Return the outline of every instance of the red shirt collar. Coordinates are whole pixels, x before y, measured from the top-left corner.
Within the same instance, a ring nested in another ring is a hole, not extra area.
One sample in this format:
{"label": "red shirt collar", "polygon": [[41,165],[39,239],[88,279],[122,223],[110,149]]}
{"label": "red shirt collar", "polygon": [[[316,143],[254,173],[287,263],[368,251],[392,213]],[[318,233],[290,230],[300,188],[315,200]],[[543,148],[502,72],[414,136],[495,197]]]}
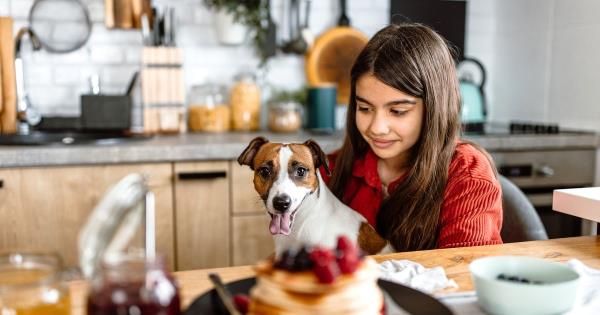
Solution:
{"label": "red shirt collar", "polygon": [[[365,183],[372,187],[378,191],[381,191],[382,187],[382,183],[378,174],[377,167],[378,158],[374,152],[370,149],[368,149],[365,155],[361,158],[355,160],[354,165],[353,172],[353,176],[357,177],[364,178]],[[391,183],[390,183],[389,187],[389,191],[393,191],[392,190],[405,179],[408,174],[408,172],[402,175]]]}

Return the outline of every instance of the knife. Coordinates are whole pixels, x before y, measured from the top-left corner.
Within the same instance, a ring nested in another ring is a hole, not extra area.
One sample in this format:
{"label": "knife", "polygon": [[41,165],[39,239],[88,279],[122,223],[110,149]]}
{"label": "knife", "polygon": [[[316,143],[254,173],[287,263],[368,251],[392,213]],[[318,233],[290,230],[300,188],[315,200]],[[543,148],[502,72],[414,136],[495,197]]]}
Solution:
{"label": "knife", "polygon": [[237,309],[234,304],[233,299],[229,290],[225,287],[220,278],[218,274],[214,273],[210,273],[209,278],[215,287],[216,292],[223,303],[228,312],[232,315],[242,315]]}

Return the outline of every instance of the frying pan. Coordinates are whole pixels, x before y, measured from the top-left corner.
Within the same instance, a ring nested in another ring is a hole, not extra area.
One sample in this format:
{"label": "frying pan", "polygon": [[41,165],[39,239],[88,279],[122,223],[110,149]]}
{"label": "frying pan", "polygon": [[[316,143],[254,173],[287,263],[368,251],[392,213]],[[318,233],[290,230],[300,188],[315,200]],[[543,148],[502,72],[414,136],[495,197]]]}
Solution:
{"label": "frying pan", "polygon": [[305,70],[309,85],[320,85],[324,83],[333,83],[337,84],[337,104],[348,104],[350,93],[350,70],[356,58],[365,46],[368,41],[368,37],[358,30],[351,27],[349,18],[346,14],[346,0],[340,0],[341,13],[338,22],[338,26],[330,29],[323,33],[316,39],[314,44],[309,50],[306,55]]}

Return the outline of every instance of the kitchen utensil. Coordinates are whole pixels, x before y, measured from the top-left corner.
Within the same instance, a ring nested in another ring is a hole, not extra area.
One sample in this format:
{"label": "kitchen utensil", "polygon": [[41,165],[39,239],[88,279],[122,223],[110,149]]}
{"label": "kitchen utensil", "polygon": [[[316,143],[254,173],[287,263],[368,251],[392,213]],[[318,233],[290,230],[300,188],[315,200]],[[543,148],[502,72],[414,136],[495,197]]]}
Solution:
{"label": "kitchen utensil", "polygon": [[225,286],[221,280],[218,274],[214,273],[209,274],[209,278],[215,287],[215,289],[221,301],[229,313],[231,315],[242,315],[237,309],[234,304],[232,296],[228,289]]}
{"label": "kitchen utensil", "polygon": [[45,49],[51,52],[60,53],[67,53],[78,49],[86,43],[91,33],[92,25],[87,8],[84,3],[78,0],[36,0],[29,13],[29,27],[37,36],[40,42]]}
{"label": "kitchen utensil", "polygon": [[290,40],[282,46],[282,51],[285,53],[302,54],[307,50],[308,46],[301,34],[300,11],[300,0],[291,0],[290,4],[289,13],[289,20],[288,18],[289,26]]}
{"label": "kitchen utensil", "polygon": [[[484,89],[484,87],[486,80],[486,72],[482,63],[476,59],[472,58],[465,58],[457,66],[459,75],[461,99],[461,119],[463,124],[482,124],[486,121],[487,112]],[[481,78],[479,83],[476,83],[472,72],[469,72],[467,68],[472,69],[472,65],[478,70]]]}
{"label": "kitchen utensil", "polygon": [[[409,287],[384,280],[378,280],[378,286],[385,292],[386,306],[386,314],[403,314],[408,313],[414,315],[453,315],[452,311],[445,305],[435,298],[425,293]],[[200,315],[205,314],[226,315],[227,311],[217,296],[217,291],[213,289],[196,298],[183,313],[183,315]],[[232,294],[249,294],[250,290],[256,283],[256,278],[248,278],[231,282],[224,285]]]}
{"label": "kitchen utensil", "polygon": [[300,32],[303,39],[307,46],[307,49],[313,45],[314,41],[314,36],[309,26],[310,16],[311,4],[311,0],[306,0],[305,11],[305,19],[302,28]]}
{"label": "kitchen utensil", "polygon": [[267,0],[266,8],[267,12],[266,17],[267,21],[266,22],[266,28],[265,37],[263,45],[263,58],[266,59],[276,55],[277,47],[277,27],[272,17],[271,12],[271,1]]}
{"label": "kitchen utensil", "polygon": [[2,91],[2,99],[0,99],[2,106],[0,124],[2,128],[1,133],[12,133],[16,132],[16,119],[17,103],[16,80],[15,66],[14,62],[15,58],[15,43],[13,35],[13,22],[12,18],[6,17],[0,17],[0,58],[2,65],[2,70],[0,74],[2,78],[2,84],[0,88]]}
{"label": "kitchen utensil", "polygon": [[122,28],[133,28],[134,24],[133,23],[133,9],[132,0],[114,0],[114,13],[115,27]]}
{"label": "kitchen utensil", "polygon": [[350,22],[346,14],[346,0],[340,0],[340,6],[342,11],[338,22],[338,26],[331,29],[320,35],[316,40],[314,44],[309,50],[306,56],[305,70],[308,81],[310,85],[318,85],[324,83],[337,83],[337,104],[348,104],[350,93],[350,70],[356,58],[368,41],[368,37],[361,32],[349,26]]}
{"label": "kitchen utensil", "polygon": [[476,259],[469,266],[478,299],[478,303],[483,309],[492,314],[521,314],[525,315],[542,314],[561,314],[569,310],[574,302],[580,277],[578,273],[565,265],[537,258],[517,256],[494,256]]}

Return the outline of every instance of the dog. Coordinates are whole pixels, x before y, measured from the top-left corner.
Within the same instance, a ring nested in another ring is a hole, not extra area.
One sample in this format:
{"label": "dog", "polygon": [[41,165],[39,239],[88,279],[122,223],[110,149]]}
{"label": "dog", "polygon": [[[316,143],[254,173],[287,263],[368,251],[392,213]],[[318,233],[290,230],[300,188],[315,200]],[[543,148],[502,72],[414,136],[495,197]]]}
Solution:
{"label": "dog", "polygon": [[375,230],[362,215],[343,204],[329,189],[321,177],[319,170],[321,165],[328,174],[330,173],[327,157],[315,141],[309,140],[303,143],[284,144],[269,142],[265,137],[257,137],[251,141],[238,158],[238,164],[249,166],[254,172],[254,186],[264,203],[271,220],[269,230],[273,236],[275,244],[275,254],[278,258],[286,249],[304,244],[325,246],[331,248],[335,248],[338,236],[344,235],[355,241],[364,253],[373,254],[392,252],[393,249],[388,242],[379,236]]}

